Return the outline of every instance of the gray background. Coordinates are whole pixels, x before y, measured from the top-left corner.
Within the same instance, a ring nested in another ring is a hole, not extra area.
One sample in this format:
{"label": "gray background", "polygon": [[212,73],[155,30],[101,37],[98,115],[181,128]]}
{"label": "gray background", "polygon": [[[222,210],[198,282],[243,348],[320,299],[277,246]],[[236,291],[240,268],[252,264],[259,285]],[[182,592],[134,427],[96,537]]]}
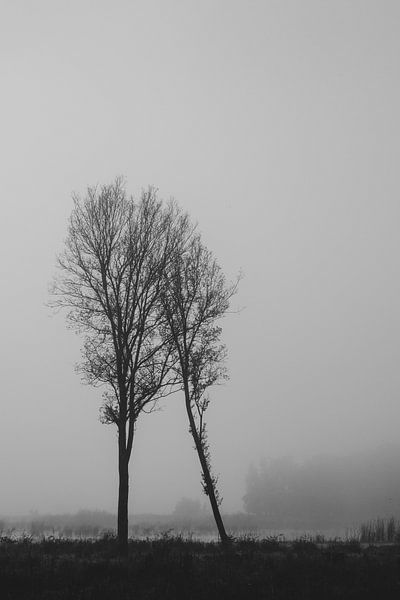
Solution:
{"label": "gray background", "polygon": [[[116,430],[98,423],[99,391],[83,386],[72,368],[79,357],[80,340],[45,305],[57,254],[62,248],[73,190],[82,193],[88,184],[107,183],[120,173],[126,176],[129,190],[136,195],[149,184],[157,185],[163,198],[172,196],[197,220],[206,241],[231,279],[242,269],[245,275],[233,305],[244,310],[225,319],[223,336],[229,348],[230,382],[214,391],[209,414],[209,438],[226,510],[241,509],[247,466],[263,457],[287,455],[303,458],[322,452],[345,454],[397,441],[400,421],[399,370],[400,243],[399,238],[399,2],[387,0],[143,1],[2,1],[0,7],[0,46],[1,318],[0,514],[16,514],[35,510],[57,512],[87,507],[116,510],[117,474]],[[163,410],[140,420],[133,456],[131,511],[170,511],[181,496],[201,497],[199,469],[188,431],[182,396],[166,400]]]}

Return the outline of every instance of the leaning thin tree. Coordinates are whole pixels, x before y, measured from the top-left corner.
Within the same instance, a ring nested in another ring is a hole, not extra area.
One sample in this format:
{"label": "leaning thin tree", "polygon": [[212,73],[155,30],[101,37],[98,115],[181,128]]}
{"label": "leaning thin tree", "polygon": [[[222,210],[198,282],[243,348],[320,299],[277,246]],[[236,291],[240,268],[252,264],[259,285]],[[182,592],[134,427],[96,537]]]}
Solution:
{"label": "leaning thin tree", "polygon": [[222,500],[217,489],[217,478],[212,472],[205,417],[209,402],[207,389],[227,377],[224,362],[226,351],[225,346],[220,342],[221,328],[216,322],[228,312],[230,300],[236,290],[237,284],[228,285],[220,268],[210,251],[203,244],[199,234],[190,238],[183,253],[176,252],[174,260],[164,274],[162,299],[167,325],[164,335],[166,340],[172,335],[176,357],[176,372],[183,388],[189,425],[202,470],[203,489],[209,499],[221,541],[226,544],[229,540],[219,509]]}
{"label": "leaning thin tree", "polygon": [[118,178],[113,184],[97,188],[89,188],[84,198],[74,197],[74,207],[70,218],[65,250],[58,260],[60,274],[53,287],[53,305],[68,309],[67,319],[72,327],[85,336],[79,370],[88,384],[107,386],[103,395],[102,420],[106,423],[114,423],[118,429],[118,459],[119,481],[118,508],[118,540],[121,554],[126,554],[128,547],[128,501],[129,479],[128,468],[137,420],[140,414],[151,409],[158,399],[171,393],[177,377],[173,369],[174,355],[169,336],[160,337],[160,329],[164,316],[160,308],[160,285],[163,276],[181,243],[181,233],[188,230],[186,217],[171,203],[164,207],[152,188],[143,193],[138,203],[127,197],[122,179]]}

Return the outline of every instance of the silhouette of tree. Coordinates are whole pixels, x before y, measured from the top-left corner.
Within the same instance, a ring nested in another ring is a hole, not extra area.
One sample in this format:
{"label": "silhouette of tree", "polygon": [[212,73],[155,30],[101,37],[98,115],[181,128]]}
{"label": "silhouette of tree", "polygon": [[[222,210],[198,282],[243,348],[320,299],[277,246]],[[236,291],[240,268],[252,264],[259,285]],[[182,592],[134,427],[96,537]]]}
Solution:
{"label": "silhouette of tree", "polygon": [[182,383],[190,429],[201,466],[204,492],[209,498],[221,541],[225,544],[228,540],[219,508],[221,501],[217,487],[217,477],[212,473],[210,456],[205,419],[205,413],[209,405],[208,388],[226,378],[224,363],[226,352],[225,346],[220,343],[221,329],[216,322],[227,313],[231,297],[235,293],[237,285],[227,285],[225,278],[213,255],[203,244],[199,235],[190,236],[184,253],[175,252],[174,259],[164,274],[162,295],[164,312],[168,326],[164,331],[165,340],[172,336],[174,344],[176,371]]}
{"label": "silhouette of tree", "polygon": [[58,258],[60,276],[54,281],[52,305],[68,309],[67,320],[74,329],[84,335],[81,363],[78,368],[87,383],[95,386],[105,385],[101,418],[104,423],[114,423],[118,430],[118,459],[119,481],[118,508],[118,534],[120,553],[125,554],[128,548],[128,498],[129,482],[128,467],[133,444],[136,423],[141,413],[151,411],[159,399],[171,393],[177,382],[177,372],[173,369],[176,358],[171,336],[159,335],[166,314],[160,308],[160,286],[165,271],[172,268],[184,242],[182,232],[190,237],[191,232],[187,217],[171,202],[164,207],[152,187],[143,192],[138,203],[126,195],[123,179],[117,178],[112,184],[88,189],[84,199],[74,195],[74,206],[69,222],[69,228],[64,251]]}

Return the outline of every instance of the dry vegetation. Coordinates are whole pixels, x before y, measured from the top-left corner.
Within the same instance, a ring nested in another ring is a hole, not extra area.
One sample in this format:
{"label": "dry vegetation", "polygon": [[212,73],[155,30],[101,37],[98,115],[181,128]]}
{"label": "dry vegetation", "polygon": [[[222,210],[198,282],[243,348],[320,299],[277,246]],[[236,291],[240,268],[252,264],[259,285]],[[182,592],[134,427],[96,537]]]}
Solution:
{"label": "dry vegetation", "polygon": [[273,537],[261,540],[245,537],[233,541],[229,549],[225,550],[218,544],[187,540],[165,534],[152,539],[142,540],[130,540],[128,556],[123,558],[117,556],[117,540],[112,535],[93,540],[72,540],[50,537],[37,542],[27,535],[17,541],[7,537],[0,538],[0,597],[8,600],[33,599],[61,600],[74,599],[97,600],[134,598],[138,599],[209,600],[257,598],[309,600],[319,599],[398,598],[400,586],[399,579],[400,545],[365,545],[356,540],[345,542],[303,539],[288,543]]}

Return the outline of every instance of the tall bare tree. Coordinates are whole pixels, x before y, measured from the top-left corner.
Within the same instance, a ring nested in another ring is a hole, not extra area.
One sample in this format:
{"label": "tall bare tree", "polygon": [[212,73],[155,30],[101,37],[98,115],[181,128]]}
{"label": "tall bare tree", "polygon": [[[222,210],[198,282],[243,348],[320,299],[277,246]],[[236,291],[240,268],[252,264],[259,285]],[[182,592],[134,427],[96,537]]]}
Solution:
{"label": "tall bare tree", "polygon": [[205,419],[205,413],[209,404],[208,388],[227,377],[224,362],[226,353],[225,346],[220,342],[221,328],[216,322],[228,312],[230,299],[236,290],[237,284],[227,285],[225,278],[213,255],[203,244],[199,235],[189,237],[184,252],[176,253],[174,259],[164,274],[164,284],[162,296],[164,313],[168,324],[164,334],[166,339],[172,336],[176,357],[176,369],[184,391],[185,403],[190,429],[201,466],[204,492],[209,498],[221,541],[225,544],[229,541],[219,509],[221,501],[217,487],[217,477],[212,473],[210,456]]}
{"label": "tall bare tree", "polygon": [[71,326],[85,336],[79,370],[88,384],[107,386],[103,395],[102,420],[106,423],[114,423],[118,429],[118,458],[119,480],[118,509],[118,537],[121,554],[126,554],[128,547],[128,498],[129,482],[128,467],[134,439],[135,428],[139,414],[153,408],[158,399],[172,393],[178,377],[174,369],[175,354],[171,336],[160,335],[165,314],[160,308],[160,292],[164,274],[171,266],[182,246],[182,234],[191,235],[187,217],[172,202],[164,207],[151,187],[142,193],[139,203],[126,196],[123,179],[118,178],[111,185],[89,188],[84,199],[75,196],[64,253],[57,258],[60,274],[53,286],[53,305],[68,309],[67,318]]}

